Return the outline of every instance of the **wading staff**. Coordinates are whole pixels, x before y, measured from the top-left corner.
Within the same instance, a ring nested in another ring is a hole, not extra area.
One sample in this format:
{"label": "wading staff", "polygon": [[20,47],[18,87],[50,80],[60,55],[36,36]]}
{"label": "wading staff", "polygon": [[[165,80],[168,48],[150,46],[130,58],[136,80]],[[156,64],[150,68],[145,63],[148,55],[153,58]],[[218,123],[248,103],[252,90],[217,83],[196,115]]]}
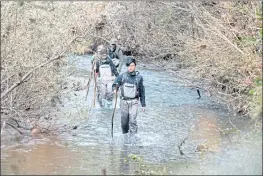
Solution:
{"label": "wading staff", "polygon": [[96,93],[97,81],[96,80],[97,74],[96,76],[96,71],[94,71],[94,97],[93,106],[95,107]]}
{"label": "wading staff", "polygon": [[112,137],[113,139],[113,121],[115,113],[117,101],[118,94],[117,89],[118,89],[116,84],[115,93],[115,101],[114,108],[112,114],[112,132],[111,130]]}
{"label": "wading staff", "polygon": [[87,99],[87,98],[89,91],[90,83],[93,75],[95,63],[95,61],[94,59],[92,66],[91,72],[87,85],[87,90],[85,98],[86,101]]}
{"label": "wading staff", "polygon": [[199,88],[195,88],[197,89],[197,92],[199,96],[197,99],[200,99],[201,97],[200,93]]}

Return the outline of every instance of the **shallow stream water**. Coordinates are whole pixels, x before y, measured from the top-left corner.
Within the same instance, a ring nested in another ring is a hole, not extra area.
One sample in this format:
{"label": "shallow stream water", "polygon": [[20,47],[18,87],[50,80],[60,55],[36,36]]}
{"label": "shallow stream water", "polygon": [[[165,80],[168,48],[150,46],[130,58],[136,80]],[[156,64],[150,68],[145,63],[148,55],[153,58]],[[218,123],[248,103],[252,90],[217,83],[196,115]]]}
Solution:
{"label": "shallow stream water", "polygon": [[[157,69],[150,69],[139,64],[137,68],[143,77],[146,91],[146,112],[138,112],[138,133],[139,141],[134,145],[124,143],[120,123],[120,109],[118,105],[114,121],[114,139],[111,138],[111,119],[112,109],[104,109],[99,107],[98,103],[88,111],[93,101],[94,86],[92,81],[87,101],[85,98],[86,90],[82,89],[87,83],[90,72],[90,62],[91,56],[69,56],[68,65],[61,70],[66,74],[72,73],[65,81],[64,93],[61,99],[61,103],[56,104],[56,116],[60,118],[58,125],[68,124],[77,128],[67,132],[62,132],[56,135],[43,135],[35,137],[26,136],[15,145],[1,148],[1,174],[76,174],[89,175],[102,174],[103,169],[109,174],[207,174],[262,174],[262,132],[249,132],[247,127],[248,121],[232,115],[223,107],[201,93],[202,98],[198,99],[196,89],[185,87],[179,83],[179,79],[168,73]],[[229,123],[230,119],[237,126],[238,131]]]}

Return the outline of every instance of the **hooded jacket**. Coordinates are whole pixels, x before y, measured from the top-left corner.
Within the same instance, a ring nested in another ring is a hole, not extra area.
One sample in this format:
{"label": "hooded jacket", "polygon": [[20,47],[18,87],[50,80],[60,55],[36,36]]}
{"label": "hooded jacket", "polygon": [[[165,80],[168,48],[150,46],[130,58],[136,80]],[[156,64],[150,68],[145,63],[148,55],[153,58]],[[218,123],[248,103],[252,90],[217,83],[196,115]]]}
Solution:
{"label": "hooded jacket", "polygon": [[113,44],[117,45],[116,46],[115,50],[112,50],[109,45],[108,49],[107,47],[107,52],[111,59],[112,59],[116,58],[120,60],[120,62],[118,68],[118,72],[120,72],[124,62],[124,58],[123,53],[121,49],[118,45],[117,43],[113,42],[111,42],[111,46]]}

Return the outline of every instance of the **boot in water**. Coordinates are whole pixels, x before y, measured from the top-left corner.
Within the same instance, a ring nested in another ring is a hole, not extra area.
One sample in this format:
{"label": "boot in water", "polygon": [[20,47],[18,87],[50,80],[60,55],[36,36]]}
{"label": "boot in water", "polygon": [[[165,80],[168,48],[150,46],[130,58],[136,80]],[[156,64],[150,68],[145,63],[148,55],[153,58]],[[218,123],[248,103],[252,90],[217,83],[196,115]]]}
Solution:
{"label": "boot in water", "polygon": [[124,144],[129,144],[130,142],[130,141],[128,133],[123,134],[124,136]]}

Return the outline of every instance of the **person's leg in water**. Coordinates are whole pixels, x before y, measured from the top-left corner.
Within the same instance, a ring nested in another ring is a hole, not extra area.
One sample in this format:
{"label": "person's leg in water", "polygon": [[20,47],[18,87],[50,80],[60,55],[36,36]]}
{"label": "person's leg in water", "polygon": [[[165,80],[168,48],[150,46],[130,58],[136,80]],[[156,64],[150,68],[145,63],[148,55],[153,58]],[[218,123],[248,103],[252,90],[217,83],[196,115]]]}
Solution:
{"label": "person's leg in water", "polygon": [[110,108],[113,106],[113,102],[114,96],[112,89],[112,87],[113,81],[111,81],[107,83],[106,88],[106,93],[107,107]]}
{"label": "person's leg in water", "polygon": [[98,81],[98,100],[101,107],[105,106],[104,105],[104,101],[106,93],[106,84],[105,86],[104,82],[100,81],[99,83]]}
{"label": "person's leg in water", "polygon": [[131,100],[131,103],[128,104],[130,104],[129,109],[129,128],[130,138],[131,142],[135,143],[138,139],[136,135],[137,133],[138,125],[137,127],[137,122],[136,118],[137,120],[138,110],[138,101],[136,98],[135,100]]}
{"label": "person's leg in water", "polygon": [[130,142],[128,140],[129,124],[129,106],[126,100],[121,100],[121,125],[123,136],[124,134],[124,139],[125,143],[126,143]]}

